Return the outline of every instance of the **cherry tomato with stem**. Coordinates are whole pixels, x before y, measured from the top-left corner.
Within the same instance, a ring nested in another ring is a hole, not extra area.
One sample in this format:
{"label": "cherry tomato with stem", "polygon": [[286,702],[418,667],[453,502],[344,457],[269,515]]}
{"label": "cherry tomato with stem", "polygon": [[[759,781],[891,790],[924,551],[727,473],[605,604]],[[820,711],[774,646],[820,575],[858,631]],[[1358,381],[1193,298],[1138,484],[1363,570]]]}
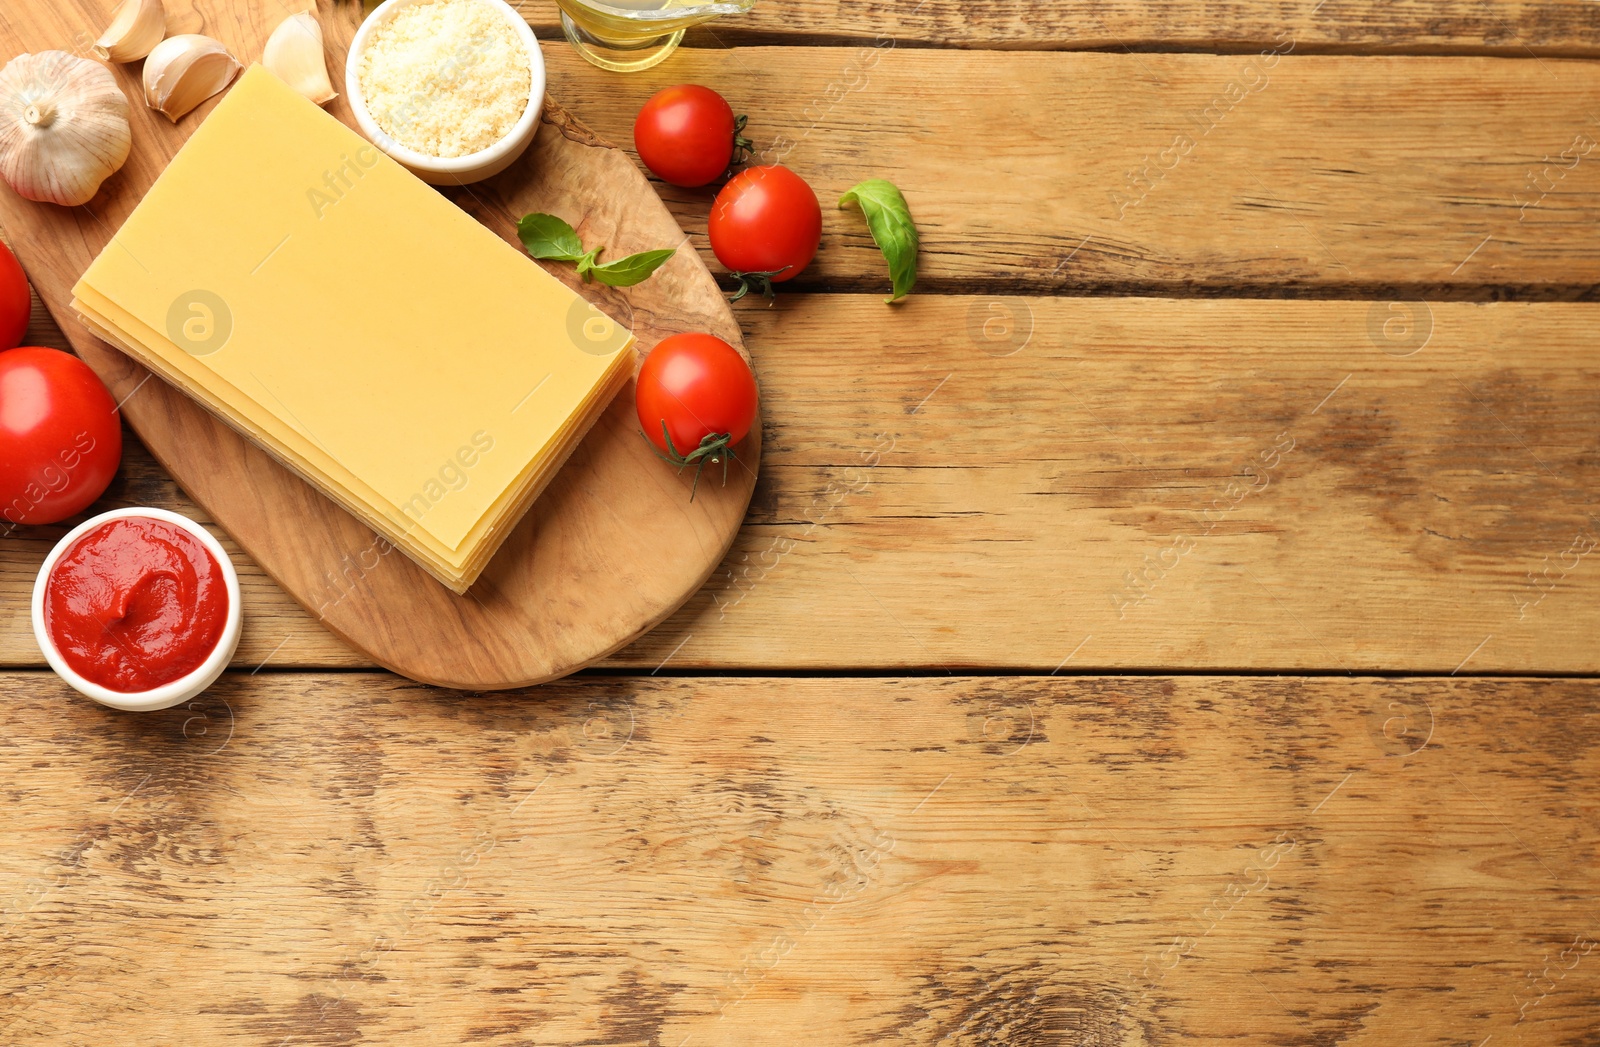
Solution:
{"label": "cherry tomato with stem", "polygon": [[724,340],[708,334],[689,333],[670,336],[658,344],[643,362],[636,386],[636,410],[644,433],[660,457],[681,469],[691,465],[696,468],[694,490],[706,462],[722,465],[725,485],[728,459],[736,457],[732,448],[747,436],[756,418],[759,396],[753,373],[742,355]]}
{"label": "cherry tomato with stem", "polygon": [[0,516],[11,523],[29,525],[55,523],[81,512],[102,494],[114,476],[120,462],[122,447],[119,411],[108,390],[90,368],[75,356],[52,348],[24,347],[0,352]]}
{"label": "cherry tomato with stem", "polygon": [[634,130],[636,151],[648,169],[670,184],[689,188],[703,186],[728,173],[737,156],[745,156],[753,143],[741,136],[747,117],[736,117],[727,101],[713,89],[691,84],[665,88],[651,97],[639,111]]}
{"label": "cherry tomato with stem", "polygon": [[25,337],[31,314],[31,304],[28,282],[20,265],[13,254],[4,244],[0,242],[0,350],[8,350],[19,346]]}
{"label": "cherry tomato with stem", "polygon": [[733,177],[719,193],[709,215],[708,232],[713,252],[741,284],[735,302],[756,286],[771,298],[774,284],[788,281],[799,275],[812,261],[820,245],[822,221],[820,203],[806,180],[781,164],[748,168]]}

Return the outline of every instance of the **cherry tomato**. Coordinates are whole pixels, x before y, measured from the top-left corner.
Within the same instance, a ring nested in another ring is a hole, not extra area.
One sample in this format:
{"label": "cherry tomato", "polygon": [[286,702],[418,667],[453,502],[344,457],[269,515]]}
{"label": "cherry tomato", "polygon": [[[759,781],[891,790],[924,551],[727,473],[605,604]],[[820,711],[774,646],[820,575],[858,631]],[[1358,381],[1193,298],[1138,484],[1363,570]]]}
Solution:
{"label": "cherry tomato", "polygon": [[647,100],[637,117],[634,130],[636,148],[640,158],[651,171],[668,183],[683,187],[701,187],[723,175],[730,167],[736,146],[748,148],[750,143],[739,136],[745,120],[735,117],[727,101],[714,90],[699,85],[681,85],[664,89]]}
{"label": "cherry tomato", "polygon": [[758,402],[758,388],[748,363],[729,343],[709,334],[677,334],[664,339],[650,353],[641,367],[636,389],[636,407],[642,430],[661,455],[678,466],[697,465],[696,476],[706,462],[721,463],[726,476],[726,458],[734,456],[730,448],[745,438],[755,420]]}
{"label": "cherry tomato", "polygon": [[31,306],[28,283],[21,267],[12,253],[4,244],[0,242],[0,350],[8,350],[19,346],[25,337],[30,318]]}
{"label": "cherry tomato", "polygon": [[805,181],[786,167],[775,165],[747,169],[734,177],[719,193],[710,213],[708,231],[712,248],[718,259],[741,279],[742,288],[735,298],[743,297],[753,281],[770,295],[770,283],[792,280],[808,266],[818,250],[821,236],[821,207],[815,194]]}
{"label": "cherry tomato", "polygon": [[0,353],[0,516],[13,523],[30,525],[54,523],[81,512],[101,495],[115,474],[121,458],[122,443],[119,414],[115,402],[96,374],[74,355],[45,347],[22,347]]}

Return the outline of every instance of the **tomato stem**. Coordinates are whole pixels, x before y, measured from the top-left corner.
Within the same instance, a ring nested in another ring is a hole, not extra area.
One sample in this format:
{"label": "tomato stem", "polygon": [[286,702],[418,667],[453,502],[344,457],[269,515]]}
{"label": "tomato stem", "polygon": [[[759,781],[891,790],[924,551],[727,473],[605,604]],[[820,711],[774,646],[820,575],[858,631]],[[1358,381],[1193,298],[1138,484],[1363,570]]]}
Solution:
{"label": "tomato stem", "polygon": [[739,282],[739,288],[729,302],[736,302],[743,298],[754,288],[759,288],[768,299],[776,297],[772,279],[793,267],[787,265],[777,270],[747,273],[734,271],[729,275]]}
{"label": "tomato stem", "polygon": [[728,169],[724,176],[726,178],[732,176],[736,168],[748,162],[754,148],[754,142],[743,135],[748,119],[748,115],[739,115],[736,120],[733,142],[734,147]]}
{"label": "tomato stem", "polygon": [[662,419],[662,434],[668,450],[665,454],[651,441],[651,447],[658,457],[678,467],[680,471],[691,464],[696,467],[691,493],[691,503],[697,492],[699,478],[707,461],[715,463],[720,460],[723,468],[723,485],[726,486],[728,465],[728,460],[736,457],[730,446],[731,433],[709,434],[704,437],[697,448],[686,455],[679,452],[672,441],[666,420]]}

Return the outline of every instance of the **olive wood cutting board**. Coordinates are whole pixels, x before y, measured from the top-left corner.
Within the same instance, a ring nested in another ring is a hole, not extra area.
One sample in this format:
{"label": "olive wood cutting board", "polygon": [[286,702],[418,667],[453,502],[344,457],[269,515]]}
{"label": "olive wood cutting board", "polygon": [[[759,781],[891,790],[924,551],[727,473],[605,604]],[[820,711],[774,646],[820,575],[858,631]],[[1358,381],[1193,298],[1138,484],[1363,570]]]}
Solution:
{"label": "olive wood cutting board", "polygon": [[[581,669],[632,641],[675,611],[709,576],[730,547],[753,493],[760,450],[760,422],[741,446],[725,486],[712,466],[691,502],[689,472],[676,476],[643,439],[634,413],[631,383],[614,401],[465,596],[458,597],[315,489],[196,403],[87,331],[70,311],[71,288],[218,99],[173,123],[143,104],[139,63],[111,67],[132,104],[133,156],[88,205],[72,209],[28,202],[0,183],[0,222],[36,289],[78,353],[106,382],[129,424],[173,477],[277,582],[346,642],[397,673],[429,684],[466,689],[503,689],[543,682]],[[609,256],[683,243],[686,237],[628,155],[600,139],[549,98],[536,140],[518,164],[490,181],[445,191],[459,206],[515,244],[515,217],[536,210],[560,215],[578,228],[586,243],[607,245]],[[625,290],[580,284],[566,264],[547,268],[634,331],[641,355],[671,333],[708,330],[743,350],[738,323],[698,253],[687,248],[643,284]],[[56,49],[92,58],[91,44],[110,19],[116,0],[56,0],[10,5],[0,25],[0,62],[22,53]],[[168,34],[202,32],[223,42],[246,65],[259,60],[266,37],[287,14],[310,6],[271,0],[167,0]],[[317,0],[331,76],[341,89],[346,50],[364,12],[356,0]],[[327,109],[355,127],[343,97]]]}

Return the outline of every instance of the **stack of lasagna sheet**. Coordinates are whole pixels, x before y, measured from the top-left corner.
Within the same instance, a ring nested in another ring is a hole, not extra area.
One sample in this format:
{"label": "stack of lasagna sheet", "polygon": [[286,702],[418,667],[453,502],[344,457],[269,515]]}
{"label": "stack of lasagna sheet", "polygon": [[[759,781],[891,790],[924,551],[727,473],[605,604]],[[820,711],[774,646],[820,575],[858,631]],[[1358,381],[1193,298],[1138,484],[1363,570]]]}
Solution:
{"label": "stack of lasagna sheet", "polygon": [[509,244],[259,66],[248,71],[190,139],[74,289],[74,308],[93,330],[198,400],[393,543],[457,593],[466,591],[596,418],[633,374],[633,338]]}

